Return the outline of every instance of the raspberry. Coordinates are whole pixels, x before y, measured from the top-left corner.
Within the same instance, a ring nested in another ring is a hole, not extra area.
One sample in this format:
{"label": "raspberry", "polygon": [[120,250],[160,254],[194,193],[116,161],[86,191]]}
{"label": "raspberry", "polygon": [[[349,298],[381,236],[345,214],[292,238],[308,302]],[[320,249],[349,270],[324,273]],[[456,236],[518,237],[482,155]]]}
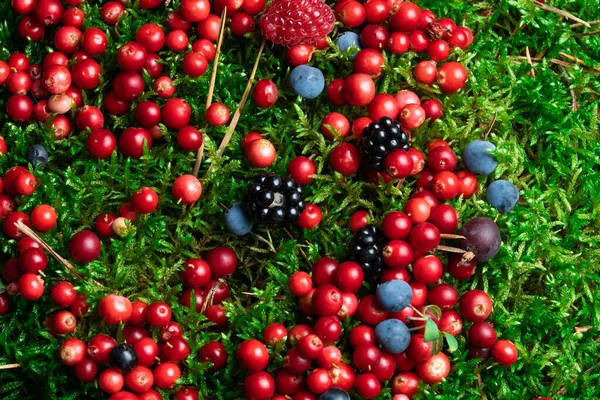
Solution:
{"label": "raspberry", "polygon": [[269,175],[259,175],[248,187],[244,198],[244,202],[256,220],[271,225],[280,225],[286,222],[296,222],[300,214],[304,211],[305,205],[302,187],[297,184],[292,178]]}
{"label": "raspberry", "polygon": [[331,9],[321,0],[273,0],[260,19],[260,24],[262,31],[266,38],[277,44],[281,44],[287,46],[302,44],[312,44],[328,35],[334,29],[335,17]]}

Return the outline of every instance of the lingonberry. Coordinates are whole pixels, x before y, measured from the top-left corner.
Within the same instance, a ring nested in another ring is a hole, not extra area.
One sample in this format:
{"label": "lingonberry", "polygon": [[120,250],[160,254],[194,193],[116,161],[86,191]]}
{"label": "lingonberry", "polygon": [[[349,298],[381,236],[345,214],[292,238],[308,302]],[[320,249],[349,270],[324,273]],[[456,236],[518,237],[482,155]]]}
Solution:
{"label": "lingonberry", "polygon": [[206,110],[206,118],[208,123],[214,126],[221,126],[226,124],[229,119],[230,115],[229,108],[228,110],[227,106],[221,103],[214,103]]}
{"label": "lingonberry", "polygon": [[381,385],[379,381],[375,375],[371,373],[366,373],[357,376],[355,383],[355,387],[358,394],[362,397],[366,399],[373,399],[377,397],[381,391]]}
{"label": "lingonberry", "polygon": [[212,371],[221,369],[227,365],[228,354],[223,344],[213,341],[207,343],[203,345],[198,354],[200,362],[209,362],[213,365],[208,369]]}
{"label": "lingonberry", "polygon": [[381,223],[381,228],[385,236],[389,239],[405,239],[409,235],[412,225],[410,218],[402,212],[397,211],[393,211],[386,214],[383,219]]}
{"label": "lingonberry", "polygon": [[408,357],[417,363],[424,362],[432,357],[432,342],[425,342],[423,334],[413,334],[410,343],[406,351]]}
{"label": "lingonberry", "polygon": [[[406,324],[410,323],[410,318],[408,317],[413,317],[415,313],[415,312],[409,305],[402,310],[397,312],[391,312],[390,314],[390,318],[393,318],[398,319]],[[408,281],[408,277],[407,280],[405,281]]]}
{"label": "lingonberry", "polygon": [[171,309],[167,303],[161,302],[154,302],[147,307],[146,315],[146,319],[149,324],[153,326],[160,327],[166,325],[170,321],[171,317]]}
{"label": "lingonberry", "polygon": [[268,365],[269,359],[269,355],[266,346],[256,339],[248,339],[239,346],[236,352],[236,357],[240,366],[248,371],[253,372],[263,370]]}
{"label": "lingonberry", "polygon": [[347,136],[350,132],[350,124],[347,118],[343,115],[339,113],[335,112],[331,112],[325,116],[321,123],[320,129],[324,136],[330,139],[334,139],[337,137],[343,138]]}
{"label": "lingonberry", "polygon": [[203,289],[207,294],[216,286],[214,293],[213,300],[213,304],[219,304],[229,297],[230,293],[230,289],[228,285],[224,282],[215,278],[214,277],[214,271],[212,272],[213,278],[209,282]]}
{"label": "lingonberry", "polygon": [[[396,149],[389,153],[384,159],[384,164],[385,170],[389,176],[399,179],[403,179],[409,176],[413,169],[413,161],[408,152],[402,149]],[[406,106],[403,112],[404,113],[407,109],[411,106]]]}
{"label": "lingonberry", "polygon": [[306,325],[302,324],[298,324],[290,329],[288,333],[288,341],[291,346],[296,346],[303,337],[312,333],[312,328]]}
{"label": "lingonberry", "polygon": [[311,364],[311,360],[302,357],[296,346],[288,351],[285,357],[283,362],[283,366],[291,372],[295,374],[302,374],[308,371]]}
{"label": "lingonberry", "polygon": [[432,284],[438,281],[442,277],[443,273],[443,266],[440,260],[436,256],[432,255],[428,255],[423,257],[418,258],[414,263],[413,268],[413,275],[417,281],[426,284]]}
{"label": "lingonberry", "polygon": [[359,210],[361,211],[357,211],[351,215],[348,225],[352,233],[356,232],[370,223],[371,217],[367,211]]}
{"label": "lingonberry", "polygon": [[48,264],[48,259],[45,253],[42,249],[36,248],[28,248],[22,252],[19,256],[19,266],[24,273],[38,274],[37,273],[45,270]]}
{"label": "lingonberry", "polygon": [[265,343],[269,345],[274,345],[285,340],[287,336],[287,329],[281,324],[277,323],[273,323],[266,327],[264,331],[263,338]]}
{"label": "lingonberry", "polygon": [[308,44],[299,44],[291,46],[286,49],[286,58],[290,65],[295,66],[307,64],[309,63],[313,53],[315,49],[312,45]]}
{"label": "lingonberry", "polygon": [[198,150],[201,146],[203,142],[203,137],[201,132],[196,128],[192,126],[185,126],[179,130],[177,136],[177,142],[179,146],[183,149],[187,151],[194,151]]}
{"label": "lingonberry", "polygon": [[317,173],[317,169],[315,164],[310,158],[302,156],[297,156],[289,162],[288,168],[288,172],[291,177],[297,183],[301,185],[306,185],[313,181],[313,177],[311,177]]}
{"label": "lingonberry", "polygon": [[428,298],[429,303],[437,306],[443,309],[449,309],[454,308],[458,301],[458,292],[452,285],[443,283],[434,287],[429,291]]}
{"label": "lingonberry", "polygon": [[317,362],[320,367],[329,370],[342,361],[342,354],[338,347],[334,346],[326,346],[321,353],[317,359]]}
{"label": "lingonberry", "polygon": [[[340,264],[336,271],[334,279],[337,286],[342,292],[354,292],[361,288],[364,281],[364,273],[360,265],[352,261],[348,261]],[[316,307],[319,307],[318,302]]]}
{"label": "lingonberry", "polygon": [[338,317],[332,316],[327,317],[322,317],[317,320],[314,327],[314,334],[320,337],[324,344],[331,344],[335,342],[340,338],[342,331],[341,323]]}
{"label": "lingonberry", "polygon": [[273,81],[266,79],[260,79],[255,85],[252,94],[252,100],[258,107],[263,108],[269,108],[273,106],[276,102],[278,98],[278,90],[276,85]]}
{"label": "lingonberry", "polygon": [[332,259],[327,257],[323,257],[318,260],[313,264],[312,273],[313,282],[314,282],[316,286],[320,286],[328,284],[334,284],[335,280],[334,278],[339,265],[336,261]]}
{"label": "lingonberry", "polygon": [[163,362],[154,369],[154,381],[156,387],[163,389],[168,389],[174,386],[176,380],[178,380],[181,376],[181,372],[177,364],[170,362]]}
{"label": "lingonberry", "polygon": [[390,26],[393,30],[403,32],[411,32],[415,30],[419,26],[421,15],[421,9],[415,4],[411,2],[402,2],[399,6],[394,14],[393,13],[390,19]]}
{"label": "lingonberry", "polygon": [[427,28],[429,24],[436,21],[437,19],[435,15],[432,11],[423,9],[421,13],[421,16],[419,24],[418,29],[423,30]]}
{"label": "lingonberry", "polygon": [[458,195],[462,195],[465,198],[469,198],[476,192],[478,187],[478,183],[475,175],[470,172],[466,170],[458,170],[455,174],[459,181],[459,191]]}
{"label": "lingonberry", "polygon": [[399,117],[399,120],[404,128],[415,129],[421,126],[424,122],[426,118],[425,112],[421,106],[416,104],[407,104],[402,110]]}
{"label": "lingonberry", "polygon": [[366,17],[366,21],[371,24],[379,24],[384,22],[388,19],[391,9],[390,4],[385,0],[371,0],[364,5],[365,9]]}
{"label": "lingonberry", "polygon": [[222,246],[211,250],[206,254],[205,259],[211,270],[211,275],[213,279],[221,278],[233,274],[237,265],[237,258],[235,252],[229,247]]}
{"label": "lingonberry", "polygon": [[400,32],[394,32],[389,35],[388,41],[388,49],[394,54],[404,54],[409,50],[410,46],[410,41],[409,37],[406,33]]}
{"label": "lingonberry", "polygon": [[444,310],[441,315],[439,320],[437,323],[440,331],[448,333],[454,336],[458,336],[462,329],[463,325],[462,320],[458,314],[458,313],[453,310]]}
{"label": "lingonberry", "polygon": [[432,192],[426,189],[423,189],[419,191],[414,193],[411,197],[411,199],[422,199],[426,201],[432,209],[438,206],[439,202]]}
{"label": "lingonberry", "polygon": [[143,337],[133,344],[134,350],[136,351],[138,358],[138,364],[147,367],[151,367],[155,363],[155,359],[159,353],[159,349],[157,343],[149,337]]}
{"label": "lingonberry", "polygon": [[289,286],[290,290],[295,296],[300,297],[307,295],[313,287],[312,281],[310,275],[305,272],[301,271],[295,273],[290,277]]}
{"label": "lingonberry", "polygon": [[314,204],[310,203],[306,203],[305,209],[301,212],[299,216],[297,221],[297,225],[301,228],[309,230],[313,229],[319,225],[323,217],[322,212],[318,206]]}
{"label": "lingonberry", "polygon": [[230,28],[233,35],[239,37],[243,36],[248,33],[254,30],[255,26],[254,20],[252,16],[244,12],[240,11],[232,15],[231,20]]}
{"label": "lingonberry", "polygon": [[132,324],[127,324],[123,329],[122,333],[124,341],[131,345],[133,345],[143,338],[150,336],[149,332],[144,328],[140,326],[130,325]]}
{"label": "lingonberry", "polygon": [[126,323],[129,319],[132,312],[132,306],[130,301],[125,297],[117,295],[107,295],[100,300],[98,307],[100,318],[105,318],[108,324],[117,324],[121,322]]}
{"label": "lingonberry", "polygon": [[115,368],[109,368],[100,373],[98,377],[98,385],[101,390],[107,393],[112,394],[119,392],[123,388],[124,384],[124,378],[121,372]]}
{"label": "lingonberry", "polygon": [[379,51],[369,48],[361,50],[357,53],[353,63],[354,68],[354,72],[358,73],[365,74],[373,78],[377,78],[381,75],[382,71],[385,61],[382,55]]}
{"label": "lingonberry", "polygon": [[324,345],[321,339],[317,335],[313,334],[309,334],[301,339],[298,343],[298,351],[301,357],[311,360],[317,359],[320,355],[324,349]]}
{"label": "lingonberry", "polygon": [[428,290],[426,285],[420,282],[416,281],[410,281],[408,282],[411,287],[413,293],[412,298],[411,305],[416,308],[424,306],[427,300],[428,294]]}
{"label": "lingonberry", "polygon": [[255,167],[260,168],[264,168],[268,167],[273,164],[275,160],[277,155],[276,150],[272,143],[266,139],[262,138],[251,141],[247,146],[244,153],[250,164]]}
{"label": "lingonberry", "polygon": [[200,197],[202,193],[202,186],[199,180],[195,176],[188,174],[179,177],[174,181],[172,189],[172,194],[178,204],[187,205],[191,204],[197,201]]}
{"label": "lingonberry", "polygon": [[442,351],[430,357],[427,361],[417,363],[416,370],[419,377],[425,382],[429,384],[435,384],[444,380],[450,372],[450,363],[447,357]]}
{"label": "lingonberry", "polygon": [[415,68],[413,72],[414,77],[417,82],[428,85],[432,85],[436,79],[437,70],[436,63],[428,60],[425,60],[418,63]]}
{"label": "lingonberry", "polygon": [[427,252],[435,249],[440,242],[440,231],[436,226],[428,222],[424,222],[418,224],[413,227],[409,236],[409,243],[414,250],[420,252]]}
{"label": "lingonberry", "polygon": [[366,17],[366,11],[363,5],[357,1],[349,0],[351,1],[343,1],[339,2],[334,9],[337,19],[347,26],[352,28],[360,26],[365,21]]}
{"label": "lingonberry", "polygon": [[464,280],[469,278],[475,273],[476,265],[475,261],[463,262],[461,254],[452,254],[449,258],[447,269],[449,274],[456,279],[460,280]]}
{"label": "lingonberry", "polygon": [[85,358],[86,352],[86,344],[82,341],[76,338],[67,338],[61,345],[59,349],[59,357],[63,364],[72,367],[76,365]]}
{"label": "lingonberry", "polygon": [[443,116],[443,108],[441,104],[438,100],[434,99],[428,99],[422,103],[422,107],[425,111],[426,117],[433,121],[439,119]]}
{"label": "lingonberry", "polygon": [[78,379],[83,382],[92,382],[96,377],[98,370],[97,364],[90,359],[85,358],[75,365],[75,374]]}
{"label": "lingonberry", "polygon": [[388,317],[389,313],[380,306],[377,301],[375,295],[368,295],[361,300],[359,304],[358,311],[359,316],[361,321],[367,324],[372,325],[376,325],[379,323],[384,321]]}
{"label": "lingonberry", "polygon": [[437,82],[443,93],[454,93],[464,87],[468,78],[467,70],[459,62],[449,62],[444,64],[438,69],[437,78]]}
{"label": "lingonberry", "polygon": [[92,338],[88,343],[87,352],[88,357],[97,364],[108,364],[108,356],[113,348],[117,345],[117,341],[111,337],[107,335],[100,333]]}
{"label": "lingonberry", "polygon": [[497,335],[494,329],[491,324],[484,322],[476,322],[469,328],[468,335],[469,343],[474,346],[482,348],[489,348],[493,346],[497,339]]}
{"label": "lingonberry", "polygon": [[354,370],[350,365],[344,363],[340,363],[330,370],[330,374],[332,378],[332,386],[343,390],[348,392],[354,388],[356,377]]}
{"label": "lingonberry", "polygon": [[491,356],[491,348],[481,348],[470,345],[466,348],[468,348],[468,358],[471,359],[479,359],[488,360]]}
{"label": "lingonberry", "polygon": [[426,34],[422,30],[417,30],[410,33],[409,35],[410,47],[413,51],[418,52],[422,52],[426,51],[429,45],[430,41]]}
{"label": "lingonberry", "polygon": [[44,289],[44,281],[37,275],[30,273],[25,273],[19,277],[18,281],[17,281],[19,292],[25,299],[33,301],[39,299],[43,295]]}
{"label": "lingonberry", "polygon": [[332,379],[328,371],[322,368],[317,368],[310,372],[307,377],[306,382],[307,386],[312,393],[319,394],[324,392],[332,386]]}
{"label": "lingonberry", "polygon": [[345,80],[340,78],[334,80],[328,85],[327,90],[327,96],[330,103],[335,106],[341,106],[346,105],[346,100],[344,96],[343,87],[344,89]]}
{"label": "lingonberry", "polygon": [[447,59],[450,54],[451,49],[447,41],[439,39],[441,40],[435,40],[429,43],[427,48],[427,52],[429,56],[432,60],[439,61],[443,61]]}
{"label": "lingonberry", "polygon": [[76,299],[77,293],[73,286],[70,282],[62,281],[55,284],[52,288],[50,292],[50,296],[52,301],[58,305],[64,307],[68,307],[72,305]]}
{"label": "lingonberry", "polygon": [[457,164],[457,158],[455,152],[450,148],[446,146],[437,146],[429,151],[428,158],[427,162],[430,169],[435,172],[446,171],[453,171]]}
{"label": "lingonberry", "polygon": [[381,353],[377,347],[373,345],[367,344],[363,344],[355,349],[353,353],[353,362],[356,368],[361,371],[366,372],[372,371],[379,362],[381,355]]}
{"label": "lingonberry", "polygon": [[492,305],[492,301],[486,293],[480,290],[471,290],[462,295],[460,302],[460,313],[462,317],[471,322],[483,322],[491,314],[493,306]]}
{"label": "lingonberry", "polygon": [[187,341],[181,336],[174,336],[165,342],[164,354],[168,360],[176,362],[180,361],[184,359],[189,355],[190,351],[190,347]]}
{"label": "lingonberry", "polygon": [[95,225],[95,229],[98,235],[105,237],[109,237],[113,236],[114,232],[112,226],[113,223],[117,217],[112,214],[101,214],[96,218]]}
{"label": "lingonberry", "polygon": [[33,112],[33,103],[27,96],[23,95],[11,95],[6,104],[6,110],[7,114],[13,121],[18,122],[24,122],[28,120],[31,116]]}
{"label": "lingonberry", "polygon": [[91,304],[87,301],[87,297],[83,294],[77,294],[75,301],[70,307],[70,311],[79,318],[83,318],[83,317],[88,311],[91,306]]}
{"label": "lingonberry", "polygon": [[329,155],[329,162],[333,170],[345,176],[350,176],[355,174],[360,166],[360,152],[356,146],[350,143],[342,143],[334,148]]}
{"label": "lingonberry", "polygon": [[146,317],[147,309],[148,305],[142,301],[136,300],[132,302],[132,313],[128,322],[129,324],[134,325],[141,325],[146,322]]}
{"label": "lingonberry", "polygon": [[160,328],[160,337],[163,341],[167,341],[171,338],[177,336],[182,336],[183,334],[183,330],[180,324],[174,321],[169,321],[166,325]]}
{"label": "lingonberry", "polygon": [[[388,45],[389,31],[384,26],[373,24],[369,24],[364,27],[361,32],[360,37],[360,41],[362,45],[365,49],[369,50],[373,49],[379,52],[386,49]],[[354,72],[360,72],[359,70]]]}
{"label": "lingonberry", "polygon": [[342,306],[336,315],[340,320],[345,320],[354,316],[358,309],[358,299],[354,293],[346,292],[342,292]]}
{"label": "lingonberry", "polygon": [[491,354],[495,361],[497,361],[500,365],[505,366],[510,366],[516,363],[518,356],[518,352],[515,346],[512,341],[506,340],[500,340],[494,344],[491,350]]}
{"label": "lingonberry", "polygon": [[143,393],[151,389],[154,382],[154,377],[151,370],[144,366],[137,366],[131,371],[125,374],[125,384],[128,388],[134,392],[139,393]]}
{"label": "lingonberry", "polygon": [[372,79],[369,75],[362,73],[356,73],[349,76],[344,83],[344,95],[348,104],[359,107],[368,105],[373,99],[375,97],[376,91],[375,85]]}
{"label": "lingonberry", "polygon": [[[420,198],[411,198],[406,204],[404,210],[405,215],[409,218],[412,223],[417,224],[422,223],[428,220],[431,212],[431,207],[429,203],[425,200]],[[409,229],[412,228],[409,224]]]}
{"label": "lingonberry", "polygon": [[386,382],[390,380],[394,374],[396,368],[396,364],[395,360],[394,355],[388,353],[382,352],[379,362],[375,367],[372,372],[378,382]]}
{"label": "lingonberry", "polygon": [[52,325],[55,333],[60,335],[65,334],[69,334],[74,332],[77,326],[77,321],[75,316],[69,311],[61,310],[54,314],[52,318]]}
{"label": "lingonberry", "polygon": [[271,375],[263,371],[259,371],[248,375],[244,381],[244,392],[248,398],[258,400],[266,400],[271,399],[275,392],[275,383]]}
{"label": "lingonberry", "polygon": [[386,266],[393,269],[401,269],[405,268],[412,263],[414,256],[413,251],[409,244],[401,240],[393,239],[387,243],[382,252],[383,260]]}
{"label": "lingonberry", "polygon": [[440,204],[433,208],[430,214],[428,221],[432,223],[439,229],[441,233],[451,233],[455,232],[458,226],[458,215],[454,208],[450,205],[446,204]]}

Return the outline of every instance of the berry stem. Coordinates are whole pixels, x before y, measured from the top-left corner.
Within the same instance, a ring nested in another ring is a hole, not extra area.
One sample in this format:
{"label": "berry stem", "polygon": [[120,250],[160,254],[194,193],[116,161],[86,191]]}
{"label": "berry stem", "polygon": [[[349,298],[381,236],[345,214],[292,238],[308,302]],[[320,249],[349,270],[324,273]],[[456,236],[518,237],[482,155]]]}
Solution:
{"label": "berry stem", "polygon": [[201,309],[201,314],[204,314],[207,308],[213,305],[213,303],[214,297],[216,293],[222,286],[226,284],[225,280],[221,278],[219,278],[217,282],[216,282],[208,293]]}
{"label": "berry stem", "polygon": [[14,364],[10,364],[0,365],[0,370],[4,370],[11,369],[20,368],[21,366],[21,365],[17,363],[12,363]]}
{"label": "berry stem", "polygon": [[441,239],[465,239],[465,237],[461,235],[451,234],[441,233],[440,236]]}
{"label": "berry stem", "polygon": [[429,319],[427,318],[417,317],[407,316],[406,318],[409,320],[423,321],[427,321]]}
{"label": "berry stem", "polygon": [[266,43],[266,38],[264,38],[261,44],[250,76],[241,100],[235,112],[225,135],[219,147],[217,158],[213,162],[210,166],[206,174],[209,174],[218,158],[222,157],[228,144],[230,141],[241,116],[242,111],[249,96],[258,67],[260,59]]}
{"label": "berry stem", "polygon": [[[15,223],[16,228],[25,235],[32,239],[53,256],[58,262],[62,264],[75,275],[82,279],[85,279],[84,275],[78,272],[74,266],[61,256],[53,249],[40,237],[32,230],[28,226],[24,224],[20,221]],[[98,282],[94,280],[90,280],[95,284],[103,287],[103,285]]]}
{"label": "berry stem", "polygon": [[419,315],[426,320],[429,319],[427,316],[415,307],[413,305],[409,305],[409,307],[410,307]]}
{"label": "berry stem", "polygon": [[411,328],[408,329],[409,332],[417,331],[420,330],[425,329],[425,325],[420,326]]}
{"label": "berry stem", "polygon": [[[218,63],[221,52],[221,48],[224,36],[225,28],[226,17],[227,7],[225,6],[222,12],[221,17],[221,21],[218,39],[215,56],[213,63],[213,65],[206,103],[206,111],[212,103],[216,81],[217,72],[218,68]],[[193,175],[197,178],[202,160],[202,159],[205,146],[204,139],[201,145],[197,152],[194,166],[193,171]]]}

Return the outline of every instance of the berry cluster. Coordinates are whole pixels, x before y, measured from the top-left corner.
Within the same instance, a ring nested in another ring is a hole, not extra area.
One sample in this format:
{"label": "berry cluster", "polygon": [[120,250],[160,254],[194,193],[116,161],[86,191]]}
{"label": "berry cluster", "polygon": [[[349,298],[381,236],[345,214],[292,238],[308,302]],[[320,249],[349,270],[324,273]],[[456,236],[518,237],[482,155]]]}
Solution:
{"label": "berry cluster", "polygon": [[387,117],[383,117],[378,121],[371,122],[362,132],[360,143],[360,147],[363,155],[369,167],[377,171],[383,170],[385,165],[397,164],[391,161],[394,156],[396,150],[401,150],[400,154],[404,154],[408,161],[409,168],[405,171],[395,171],[391,175],[398,178],[404,178],[410,175],[413,169],[412,161],[406,152],[409,148],[409,134],[403,130],[400,124]]}
{"label": "berry cluster", "polygon": [[265,223],[272,225],[280,225],[286,222],[295,223],[306,206],[303,197],[303,189],[291,177],[283,177],[272,175],[259,175],[248,187],[244,198],[244,202],[253,216],[258,222]]}
{"label": "berry cluster", "polygon": [[[125,342],[119,343],[112,337],[103,333],[97,334],[86,343],[76,338],[67,338],[59,348],[59,357],[64,364],[74,368],[77,378],[84,382],[91,382],[96,379],[101,390],[111,395],[110,399],[138,399],[132,392],[121,392],[125,386],[130,390],[146,399],[162,398],[152,386],[162,389],[172,388],[177,380],[181,377],[180,363],[186,359],[190,352],[190,347],[183,335],[183,328],[176,322],[171,320],[171,308],[166,303],[158,302],[147,304],[138,300],[131,302],[125,297],[117,295],[107,295],[99,303],[99,315],[110,325],[125,324],[122,333]],[[185,387],[179,390],[188,393],[197,393],[193,388]],[[98,374],[99,365],[108,367]],[[145,324],[153,331],[154,335],[142,326]],[[159,344],[152,338],[153,336],[160,339]]]}
{"label": "berry cluster", "polygon": [[354,242],[350,247],[349,252],[351,260],[357,262],[361,267],[367,276],[378,277],[383,267],[383,256],[382,252],[387,240],[382,231],[378,226],[371,224],[358,229],[355,234]]}

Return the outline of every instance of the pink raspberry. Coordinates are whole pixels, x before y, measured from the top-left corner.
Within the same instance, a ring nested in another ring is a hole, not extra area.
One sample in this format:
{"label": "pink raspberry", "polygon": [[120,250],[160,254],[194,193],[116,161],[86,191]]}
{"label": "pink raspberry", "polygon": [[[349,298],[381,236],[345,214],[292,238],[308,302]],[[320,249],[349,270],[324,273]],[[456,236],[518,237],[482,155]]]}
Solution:
{"label": "pink raspberry", "polygon": [[300,44],[312,44],[328,35],[334,29],[335,17],[331,9],[321,0],[273,0],[265,11],[260,20],[260,24],[262,31],[266,38],[277,44],[288,46]]}

